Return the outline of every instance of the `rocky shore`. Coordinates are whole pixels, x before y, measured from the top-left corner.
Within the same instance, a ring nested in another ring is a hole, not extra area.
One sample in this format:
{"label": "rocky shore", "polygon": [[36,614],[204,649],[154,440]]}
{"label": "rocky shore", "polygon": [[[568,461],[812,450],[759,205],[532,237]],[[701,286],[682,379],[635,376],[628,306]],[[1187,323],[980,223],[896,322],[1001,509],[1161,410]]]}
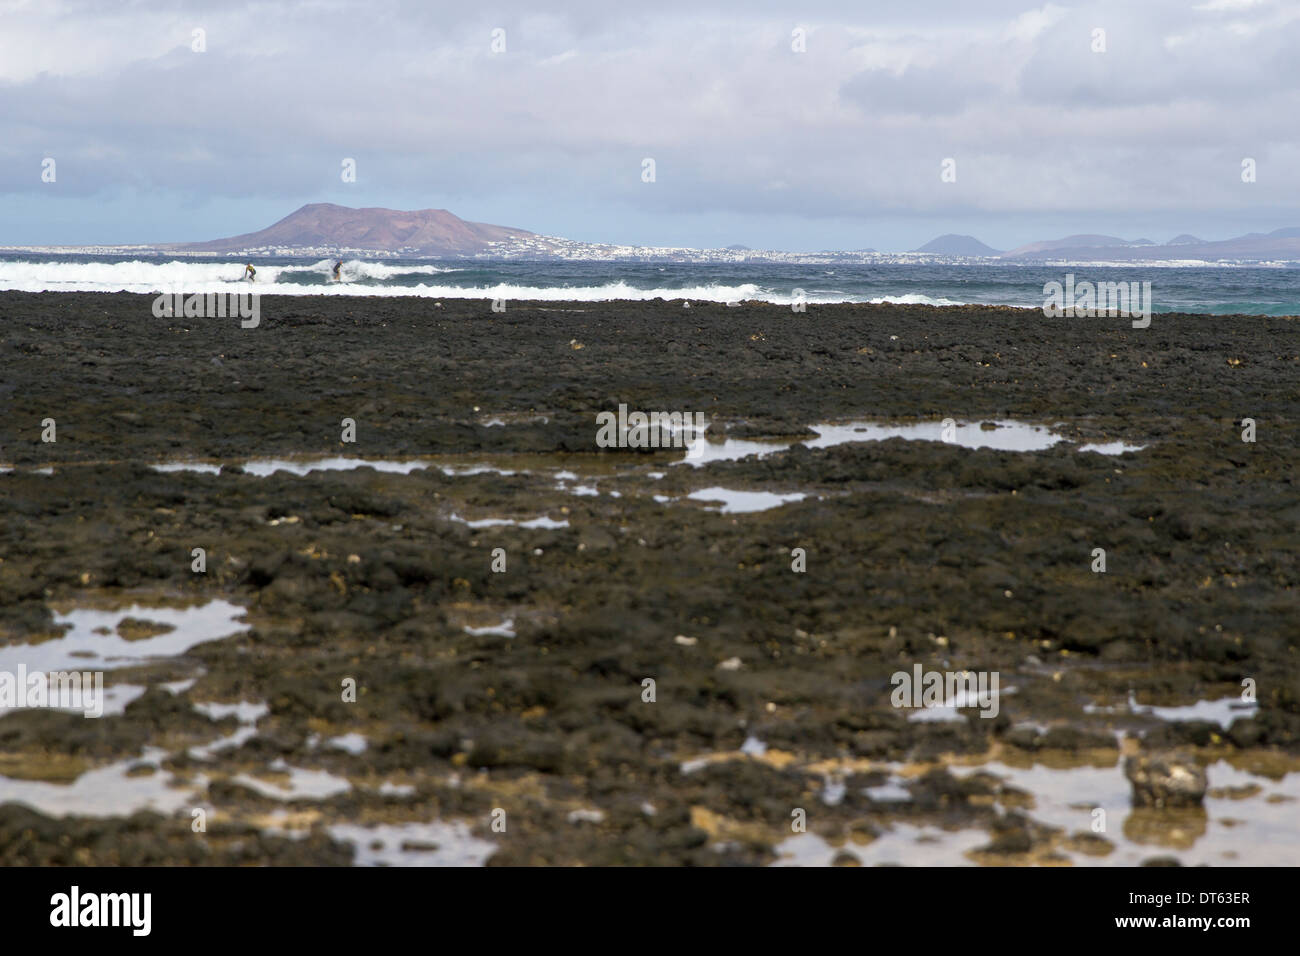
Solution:
{"label": "rocky shore", "polygon": [[[1135,808],[1123,774],[1126,756],[1190,755],[1239,824],[1236,863],[1280,862],[1261,821],[1291,797],[1300,767],[1300,486],[1300,318],[1157,315],[1145,330],[1122,319],[1046,319],[1039,311],[989,307],[716,305],[675,301],[536,303],[403,298],[265,297],[256,329],[232,319],[155,318],[148,295],[0,293],[0,605],[0,661],[59,645],[85,609],[123,613],[116,633],[154,640],[146,609],[225,601],[245,609],[239,629],[172,654],[108,663],[105,681],[131,700],[98,720],[39,708],[0,716],[0,863],[344,864],[352,861],[518,864],[763,864],[808,851],[821,862],[937,862],[929,841],[880,854],[900,833],[930,832],[961,861],[982,863],[1193,862],[1222,824],[1217,807]],[[683,449],[599,448],[595,416],[619,407],[705,416],[709,440],[763,443],[766,454],[689,462]],[[989,432],[1027,422],[1061,439],[1044,450],[1018,451],[901,438],[813,445],[823,422],[940,423]],[[968,708],[935,720],[892,706],[891,674],[924,670],[1000,674],[996,717]],[[1031,787],[1045,769],[1085,771],[1069,809]],[[729,507],[717,489],[779,497]],[[1082,448],[1118,442],[1142,449],[1104,454]]]}

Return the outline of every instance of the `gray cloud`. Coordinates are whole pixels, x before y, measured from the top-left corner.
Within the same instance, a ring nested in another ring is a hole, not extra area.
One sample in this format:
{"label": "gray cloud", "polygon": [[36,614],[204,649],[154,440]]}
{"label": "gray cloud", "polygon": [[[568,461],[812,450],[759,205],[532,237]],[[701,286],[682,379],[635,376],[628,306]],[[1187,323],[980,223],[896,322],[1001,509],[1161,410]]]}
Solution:
{"label": "gray cloud", "polygon": [[[8,8],[0,41],[0,201],[12,208],[2,241],[24,242],[24,222],[47,196],[93,204],[127,192],[209,209],[223,201],[263,202],[256,228],[310,199],[403,205],[444,205],[474,219],[528,196],[529,229],[610,234],[610,216],[631,210],[637,228],[674,237],[673,225],[710,216],[755,231],[736,240],[781,244],[771,231],[799,218],[827,225],[826,245],[890,245],[890,235],[859,235],[884,220],[1024,222],[1046,213],[1068,222],[1110,216],[1170,235],[1227,218],[1300,223],[1294,177],[1300,150],[1296,128],[1300,5],[1283,0],[1060,4],[935,2],[718,5],[669,1],[623,13],[615,4],[577,0],[544,15],[525,2],[467,11],[461,4],[321,1],[218,6],[162,4],[56,3]],[[140,238],[155,238],[164,206],[141,205]],[[343,187],[337,174],[344,156],[358,161],[359,182]],[[40,161],[49,155],[60,164],[57,185],[40,183]],[[1240,182],[1240,161],[1248,155],[1260,163],[1257,184]],[[657,160],[657,182],[639,178],[644,156]],[[943,159],[956,160],[957,183],[939,179]],[[505,29],[506,53],[491,52],[491,30]],[[192,30],[206,30],[207,52],[191,51]],[[1106,53],[1092,52],[1092,30],[1106,30]],[[795,27],[805,30],[807,53],[790,49]]]}

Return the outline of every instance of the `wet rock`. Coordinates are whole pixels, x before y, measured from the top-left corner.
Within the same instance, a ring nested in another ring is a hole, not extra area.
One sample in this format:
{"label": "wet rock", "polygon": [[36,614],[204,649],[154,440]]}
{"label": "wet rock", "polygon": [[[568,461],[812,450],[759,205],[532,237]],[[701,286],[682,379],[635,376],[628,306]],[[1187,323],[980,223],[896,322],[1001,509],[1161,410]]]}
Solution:
{"label": "wet rock", "polygon": [[1144,739],[1145,746],[1153,748],[1176,748],[1190,745],[1199,747],[1210,746],[1222,732],[1219,723],[1204,721],[1180,720],[1164,723],[1150,731]]}
{"label": "wet rock", "polygon": [[1066,842],[1066,846],[1069,850],[1091,856],[1106,856],[1113,852],[1114,846],[1112,842],[1099,834],[1086,831],[1081,831],[1073,834]]}
{"label": "wet rock", "polygon": [[1132,785],[1133,803],[1135,807],[1172,808],[1201,806],[1207,787],[1207,778],[1204,770],[1189,754],[1176,752],[1152,755],[1136,755],[1126,758],[1124,766],[1125,775]]}
{"label": "wet rock", "polygon": [[117,632],[124,640],[131,641],[142,640],[157,636],[175,630],[172,625],[126,617],[117,624]]}
{"label": "wet rock", "polygon": [[993,837],[991,842],[975,851],[976,855],[988,855],[994,857],[1021,856],[1033,852],[1035,848],[1045,844],[1050,838],[1053,831],[1033,821],[1018,811],[1009,811],[1005,815],[993,818],[990,827]]}
{"label": "wet rock", "polygon": [[1228,737],[1237,747],[1245,748],[1257,745],[1263,736],[1263,730],[1257,721],[1251,718],[1238,718],[1231,725],[1228,731]]}
{"label": "wet rock", "polygon": [[1191,850],[1207,831],[1209,821],[1205,810],[1200,807],[1167,808],[1135,807],[1123,821],[1123,835],[1133,843],[1158,846],[1171,850],[1184,851]]}
{"label": "wet rock", "polygon": [[1035,727],[1013,727],[1003,737],[1004,742],[1012,746],[1026,750],[1036,750],[1042,735]]}
{"label": "wet rock", "polygon": [[[18,356],[0,386],[13,411],[0,425],[6,465],[55,468],[54,475],[0,474],[0,643],[25,643],[53,636],[48,601],[77,603],[87,588],[145,586],[230,599],[249,607],[250,632],[195,647],[168,680],[198,676],[197,699],[266,702],[254,739],[218,757],[216,773],[262,770],[269,760],[375,781],[399,777],[432,815],[485,822],[494,806],[511,806],[510,831],[493,863],[762,864],[790,831],[791,809],[804,807],[823,838],[862,820],[986,828],[1007,807],[1037,813],[1033,799],[964,771],[879,790],[894,774],[851,782],[841,804],[823,804],[824,765],[855,758],[873,764],[984,755],[994,742],[1066,752],[1106,747],[1133,715],[1080,713],[1084,699],[1120,701],[1133,680],[1162,699],[1190,699],[1200,686],[1256,678],[1261,708],[1225,733],[1208,725],[1181,728],[1148,754],[1219,737],[1243,747],[1300,750],[1300,686],[1293,672],[1299,510],[1287,485],[1300,447],[1287,381],[1295,321],[1165,315],[1163,340],[1116,323],[1048,323],[1033,311],[853,305],[819,307],[817,323],[788,323],[789,308],[620,302],[578,304],[580,319],[523,304],[486,330],[482,301],[367,300],[312,303],[310,315],[262,326],[255,350],[237,323],[206,323],[183,334],[152,321],[146,296],[0,293],[0,351]],[[594,412],[628,406],[709,414],[712,435],[797,437],[808,424],[858,418],[1053,421],[1088,413],[1078,440],[1148,439],[1147,451],[1116,458],[1060,447],[1028,455],[897,439],[812,448],[692,468],[628,450],[594,453]],[[89,862],[338,863],[352,856],[325,840],[273,841],[210,820],[207,841],[195,841],[187,819],[60,821],[31,845],[12,811],[0,807],[0,862]],[[114,718],[19,712],[0,719],[3,749],[43,773],[61,757],[68,776],[104,760],[136,760],[147,745],[170,750],[157,774],[213,772],[184,749],[235,731],[234,717],[216,725],[158,688]],[[888,675],[920,661],[933,670],[997,670],[1018,688],[997,718],[915,723],[889,703]],[[444,475],[440,470],[242,474],[232,462],[304,454],[392,458],[565,452],[578,456],[519,465],[515,474]],[[749,516],[652,500],[712,486],[809,493],[805,503]],[[1015,823],[995,833],[990,863],[1058,862],[1052,840]],[[1197,819],[1152,809],[1125,832],[1168,854],[1197,836]],[[975,387],[948,360],[1013,334],[995,373]],[[13,421],[38,421],[52,408],[77,428],[56,445],[9,441]],[[1148,359],[1180,350],[1178,387],[1116,358],[1139,339]],[[232,818],[256,819],[278,803],[219,783],[211,795]],[[567,529],[469,528],[446,517],[568,518]],[[690,318],[690,361],[664,361],[665,317]],[[386,806],[360,789],[313,809],[341,819]],[[490,397],[491,409],[550,418],[488,429],[463,420]],[[372,743],[361,755],[309,749],[307,739],[361,731]],[[1270,422],[1269,440],[1243,447],[1229,424],[1245,413]],[[693,806],[745,828],[715,841],[690,821]],[[600,484],[600,496],[577,496],[554,487],[560,466]],[[221,474],[157,473],[149,464],[174,458],[220,464]],[[470,635],[462,626],[517,619],[517,639]],[[601,825],[568,826],[565,815],[579,805],[609,812]],[[363,422],[356,448],[336,443],[343,414]],[[1252,356],[1223,390],[1223,353]],[[1003,726],[1012,723],[1084,729],[1045,736]],[[1091,547],[1108,549],[1109,574],[1088,571]],[[750,734],[769,745],[765,758],[737,753]],[[681,762],[708,754],[725,760],[688,774]],[[792,573],[790,548],[807,548],[808,573]],[[122,680],[156,685],[164,676],[144,668]],[[195,546],[207,548],[206,576],[189,567]],[[508,551],[509,572],[491,570],[491,550]],[[657,679],[657,702],[641,699],[643,678]],[[268,299],[266,307],[301,312],[303,303]]]}

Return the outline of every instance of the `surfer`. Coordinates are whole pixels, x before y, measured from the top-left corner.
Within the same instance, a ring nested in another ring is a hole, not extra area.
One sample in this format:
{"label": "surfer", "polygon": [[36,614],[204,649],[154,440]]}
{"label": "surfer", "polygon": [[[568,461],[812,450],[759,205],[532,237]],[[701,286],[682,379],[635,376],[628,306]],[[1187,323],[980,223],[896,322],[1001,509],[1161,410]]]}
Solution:
{"label": "surfer", "polygon": [[249,281],[255,281],[256,270],[251,263],[247,264],[246,263],[245,276]]}
{"label": "surfer", "polygon": [[341,281],[340,272],[342,264],[342,260],[337,260],[333,267],[333,274],[335,281]]}

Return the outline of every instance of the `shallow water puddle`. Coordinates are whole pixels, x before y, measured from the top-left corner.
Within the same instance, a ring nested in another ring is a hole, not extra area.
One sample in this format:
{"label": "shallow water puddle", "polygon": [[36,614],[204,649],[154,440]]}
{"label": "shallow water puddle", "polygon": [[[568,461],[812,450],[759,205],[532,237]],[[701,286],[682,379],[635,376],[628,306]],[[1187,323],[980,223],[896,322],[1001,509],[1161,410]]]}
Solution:
{"label": "shallow water puddle", "polygon": [[[1221,760],[1206,767],[1209,789],[1203,809],[1160,811],[1131,807],[1131,789],[1119,760],[1114,766],[1055,769],[1040,765],[1025,769],[992,762],[968,770],[983,770],[999,776],[1007,783],[1033,795],[1036,806],[1025,811],[1034,821],[1061,828],[1066,836],[1076,832],[1091,833],[1094,808],[1107,811],[1105,836],[1116,848],[1104,856],[1062,850],[1075,865],[1135,865],[1150,857],[1173,855],[1185,865],[1232,865],[1237,859],[1249,859],[1252,865],[1295,865],[1300,858],[1300,814],[1295,806],[1300,797],[1300,773],[1293,772],[1276,781],[1241,770]],[[1234,799],[1224,792],[1231,789],[1251,794]],[[957,768],[951,768],[956,776],[965,775]]]}
{"label": "shallow water puddle", "polygon": [[331,738],[326,741],[326,747],[343,751],[355,756],[365,752],[368,748],[368,742],[364,735],[355,732],[351,732]]}
{"label": "shallow water puddle", "polygon": [[[167,608],[136,605],[116,610],[75,609],[65,614],[55,613],[55,626],[71,626],[64,636],[33,644],[0,647],[0,671],[17,672],[20,666],[32,671],[105,670],[135,665],[152,659],[177,656],[204,642],[224,638],[248,630],[249,626],[236,620],[246,612],[244,608],[219,598],[191,608]],[[155,635],[129,639],[121,633],[124,621],[131,633],[131,621],[164,626],[166,630]]]}
{"label": "shallow water puddle", "polygon": [[344,457],[334,457],[311,460],[297,461],[286,459],[264,459],[245,462],[242,467],[246,473],[260,477],[270,476],[279,470],[298,476],[304,476],[316,471],[339,471],[370,467],[379,472],[405,474],[430,467],[431,462],[418,460],[401,460],[367,459]]}
{"label": "shallow water puddle", "polygon": [[517,637],[514,627],[514,618],[509,618],[496,625],[480,627],[474,627],[466,626],[462,628],[465,633],[475,636],[500,636],[512,638]]}
{"label": "shallow water puddle", "polygon": [[483,427],[498,427],[514,425],[548,424],[550,419],[546,415],[534,413],[502,412],[479,422]]}
{"label": "shallow water puddle", "polygon": [[1216,721],[1225,730],[1230,728],[1233,721],[1241,717],[1252,717],[1258,709],[1258,703],[1246,703],[1235,697],[1212,701],[1200,700],[1190,705],[1173,707],[1152,707],[1140,709],[1137,713],[1149,713],[1164,721]]}
{"label": "shallow water puddle", "polygon": [[[247,474],[265,478],[280,472],[301,477],[315,473],[373,468],[376,472],[405,475],[433,468],[450,477],[468,477],[483,474],[507,476],[549,473],[557,490],[578,496],[597,496],[601,493],[592,480],[597,477],[639,473],[652,478],[663,478],[663,470],[643,471],[641,464],[622,455],[593,454],[555,453],[487,454],[468,459],[466,455],[439,455],[400,459],[364,458],[342,456],[263,458],[237,462]],[[943,441],[946,437],[942,421],[894,425],[863,420],[810,426],[816,437],[762,440],[724,437],[716,441],[707,440],[707,432],[688,444],[684,457],[670,464],[698,467],[712,462],[738,460],[750,455],[764,456],[784,451],[800,442],[810,448],[824,448],[847,443],[901,438],[906,440]],[[1046,426],[1010,420],[955,423],[946,441],[965,448],[1028,452],[1049,448],[1067,440]],[[176,461],[151,465],[156,472],[184,472],[219,475],[221,464],[208,461]],[[1078,444],[1077,451],[1116,455],[1146,447],[1118,442]],[[737,505],[736,512],[766,509]],[[497,519],[485,519],[496,524],[506,523]],[[578,464],[580,471],[568,470]]]}
{"label": "shallow water puddle", "polygon": [[[144,809],[166,814],[197,805],[211,778],[202,772],[181,783],[160,768],[163,760],[169,756],[169,750],[146,746],[141,757],[124,760],[84,772],[69,784],[0,777],[0,803],[22,803],[51,816],[79,815],[103,818],[128,816]],[[291,767],[279,758],[265,767],[270,779],[242,773],[229,779],[268,797],[281,801],[326,799],[351,789],[351,782],[326,772]],[[257,734],[256,722],[270,711],[264,702],[241,701],[234,703],[196,702],[193,709],[217,721],[234,715],[241,725],[235,732],[207,744],[191,746],[185,750],[190,758],[210,762],[218,752],[235,748]],[[358,734],[347,734],[331,740],[329,744],[356,754],[365,749],[365,739]]]}
{"label": "shallow water puddle", "polygon": [[192,704],[195,710],[214,720],[221,720],[229,716],[235,716],[240,725],[233,733],[207,744],[192,746],[187,751],[190,757],[200,760],[211,760],[220,751],[237,748],[257,735],[256,722],[270,711],[268,705],[262,702],[251,702],[241,701],[233,704],[210,702],[199,702]]}
{"label": "shallow water puddle", "polygon": [[241,701],[234,703],[210,702],[196,702],[192,705],[195,710],[214,720],[221,720],[233,715],[242,724],[253,725],[270,711],[267,704],[262,702]]}
{"label": "shallow water puddle", "polygon": [[556,529],[569,527],[569,522],[565,520],[555,520],[544,515],[534,519],[523,520],[511,519],[498,519],[494,518],[474,520],[468,520],[452,512],[447,519],[465,524],[471,528],[478,529],[501,526],[513,526],[528,529]]}
{"label": "shallow water puddle", "polygon": [[927,707],[917,708],[909,712],[906,719],[910,722],[965,722],[966,718],[959,708],[978,705],[962,700],[953,702]]}
{"label": "shallow water puddle", "polygon": [[181,462],[156,463],[150,466],[153,471],[164,473],[177,473],[181,472],[218,475],[221,469],[220,465],[202,462]]}
{"label": "shallow water puddle", "polygon": [[577,480],[580,475],[564,469],[575,462],[581,462],[584,477],[615,474],[626,469],[627,461],[611,455],[573,453],[526,453],[444,454],[402,458],[365,458],[345,456],[316,456],[308,455],[240,460],[234,459],[224,462],[205,460],[180,460],[150,464],[155,472],[218,475],[225,464],[242,468],[245,473],[258,477],[268,477],[280,471],[300,477],[319,472],[353,471],[369,467],[381,473],[410,474],[418,471],[435,469],[450,477],[467,477],[483,474],[512,475],[550,472],[558,481]]}
{"label": "shallow water puddle", "polygon": [[827,447],[854,441],[881,441],[896,437],[908,440],[941,441],[971,449],[988,448],[999,450],[1027,452],[1046,449],[1064,440],[1044,426],[1012,421],[996,421],[996,428],[986,429],[979,423],[956,423],[950,438],[944,439],[944,428],[942,422],[928,422],[904,425],[883,425],[867,422],[855,422],[812,426],[818,437],[805,443],[811,448]]}
{"label": "shallow water puddle", "polygon": [[[91,718],[122,715],[129,704],[145,694],[148,688],[143,685],[122,683],[103,687],[101,700],[94,700],[89,694],[95,694],[93,680],[88,683],[83,680],[82,686],[93,688],[88,692],[83,692],[82,702],[74,706],[61,706],[58,692],[59,682],[51,679],[46,685],[49,689],[48,703],[40,708],[69,713],[78,713]],[[0,703],[0,717],[27,708],[27,701],[20,696],[12,707]],[[29,674],[27,686],[31,686]],[[16,678],[16,684],[22,683]]]}
{"label": "shallow water puddle", "polygon": [[[983,423],[957,423],[946,440],[942,421],[900,425],[888,425],[867,421],[857,421],[837,424],[829,423],[811,426],[817,437],[808,439],[762,441],[726,438],[718,442],[702,441],[682,459],[673,463],[699,466],[714,461],[737,460],[752,454],[762,456],[785,450],[800,442],[810,448],[822,448],[851,442],[880,441],[895,438],[910,440],[941,441],[972,449],[987,448],[1006,451],[1029,452],[1049,448],[1065,440],[1046,426],[1000,419],[994,428],[985,428]],[[1140,450],[1143,446],[1112,443],[1081,445],[1078,450],[1112,454]]]}
{"label": "shallow water puddle", "polygon": [[963,854],[989,842],[989,836],[984,831],[974,830],[946,831],[936,827],[897,823],[870,843],[860,844],[849,840],[837,848],[815,833],[798,834],[783,841],[774,848],[779,859],[771,865],[781,867],[795,866],[814,867],[830,866],[836,857],[843,853],[856,858],[862,866],[898,865],[913,866],[974,866]]}
{"label": "shallow water puddle", "polygon": [[[127,706],[146,693],[149,688],[145,685],[126,683],[121,683],[104,687],[102,710],[98,716],[118,716],[124,713]],[[197,682],[197,677],[185,680],[164,683],[157,685],[173,694],[181,693]],[[48,709],[74,713],[85,713],[85,707],[66,707],[56,706],[54,697],[52,697]],[[18,709],[24,709],[21,705],[9,709],[0,705],[0,716]]]}
{"label": "shallow water puddle", "polygon": [[905,778],[891,774],[884,784],[862,788],[863,794],[873,801],[880,803],[897,803],[911,801],[911,792],[904,786],[906,782]]}
{"label": "shallow water puddle", "polygon": [[1164,707],[1158,706],[1145,706],[1138,703],[1134,694],[1130,692],[1127,703],[1127,709],[1091,704],[1083,706],[1084,713],[1095,714],[1130,714],[1134,716],[1153,716],[1165,721],[1175,722],[1188,721],[1200,721],[1216,723],[1226,731],[1237,718],[1254,716],[1258,709],[1258,704],[1254,702],[1244,702],[1238,697],[1228,697],[1213,701],[1199,700],[1189,705]]}
{"label": "shallow water puddle", "polygon": [[474,837],[464,823],[436,821],[425,823],[384,824],[370,827],[348,824],[328,826],[328,831],[335,840],[353,845],[355,849],[354,865],[407,867],[430,866],[482,866],[496,849],[496,844]]}
{"label": "shallow water puddle", "polygon": [[[1098,834],[1111,844],[1109,852],[1093,854],[1058,844],[1054,851],[1075,866],[1133,866],[1155,856],[1174,856],[1184,865],[1232,865],[1248,859],[1253,865],[1288,866],[1300,859],[1300,771],[1273,780],[1217,760],[1206,768],[1209,786],[1203,809],[1157,810],[1133,807],[1122,759],[1109,767],[1083,766],[1061,769],[1038,764],[1025,768],[995,762],[947,768],[958,779],[982,771],[1033,797],[1032,805],[1019,811],[1035,822],[1058,829],[1063,842],[1075,834],[1091,834],[1097,808],[1106,810],[1105,831]],[[866,866],[883,864],[961,866],[973,865],[970,852],[990,844],[993,835],[978,826],[951,830],[895,822],[875,840],[864,845],[849,841],[837,847],[814,833],[799,834],[776,845],[780,866],[828,866],[840,853],[848,853]],[[910,799],[904,779],[892,773],[886,784],[862,789],[864,794],[878,802],[904,802]]]}
{"label": "shallow water puddle", "polygon": [[1080,445],[1078,451],[1083,452],[1092,452],[1109,456],[1118,455],[1128,451],[1138,451],[1144,449],[1146,445],[1132,445],[1117,441],[1104,443],[1091,443]]}
{"label": "shallow water puddle", "polygon": [[745,738],[740,747],[735,750],[706,753],[701,756],[680,761],[678,765],[681,774],[691,774],[712,765],[742,759],[755,760],[778,769],[785,767],[794,761],[794,755],[788,752],[770,748],[763,740],[751,734]]}
{"label": "shallow water puddle", "polygon": [[[102,716],[114,716],[123,714],[126,706],[143,695],[148,689],[145,685],[126,684],[118,684],[104,688]],[[81,708],[50,708],[77,712]],[[0,708],[0,715],[5,712],[5,708]]]}
{"label": "shallow water puddle", "polygon": [[714,486],[687,494],[687,498],[708,503],[721,503],[720,512],[725,514],[758,512],[778,507],[787,503],[802,500],[808,496],[803,493],[778,494],[764,491],[743,491]]}
{"label": "shallow water puddle", "polygon": [[999,689],[991,688],[983,688],[988,697],[981,699],[980,689],[972,690],[969,685],[957,686],[952,696],[945,697],[942,703],[907,708],[907,721],[912,722],[965,722],[966,716],[962,713],[962,709],[977,709],[982,713],[990,707],[994,708],[992,713],[996,714],[1001,696],[1017,693],[1017,687],[1011,686]]}
{"label": "shallow water puddle", "polygon": [[699,467],[715,461],[738,460],[750,455],[763,456],[784,450],[792,446],[795,442],[776,440],[763,441],[735,438],[725,438],[720,441],[714,442],[706,440],[696,442],[684,458],[670,464],[675,465],[688,464],[694,467]]}
{"label": "shallow water puddle", "polygon": [[472,465],[470,466],[440,466],[440,470],[449,477],[464,476],[472,476],[487,473],[497,474],[503,476],[512,476],[519,473],[513,470],[491,465]]}
{"label": "shallow water puddle", "polygon": [[[0,777],[0,804],[13,803],[24,804],[48,816],[57,817],[72,815],[102,818],[128,815],[141,810],[152,810],[165,815],[193,806],[195,792],[206,785],[206,779],[200,775],[191,786],[172,787],[170,775],[159,768],[161,760],[167,756],[167,751],[157,748],[145,748],[141,757],[128,759],[87,771],[68,784]],[[152,773],[141,773],[140,768],[152,768]]]}
{"label": "shallow water puddle", "polygon": [[[230,463],[237,464],[248,474],[258,477],[269,477],[280,470],[296,476],[305,476],[315,472],[358,470],[367,467],[383,473],[410,474],[416,471],[437,468],[449,476],[466,476],[484,473],[495,473],[508,476],[516,473],[512,470],[486,465],[462,466],[449,465],[443,466],[427,459],[368,459],[349,457],[326,457],[294,459],[287,458],[271,459],[258,459]],[[221,470],[221,464],[197,461],[177,461],[150,465],[153,471],[164,473],[191,473],[217,475]]]}
{"label": "shallow water puddle", "polygon": [[291,767],[281,758],[270,763],[266,769],[277,777],[271,781],[246,774],[240,774],[231,778],[232,782],[244,785],[264,796],[278,800],[323,800],[352,789],[351,783],[347,780],[324,771]]}

